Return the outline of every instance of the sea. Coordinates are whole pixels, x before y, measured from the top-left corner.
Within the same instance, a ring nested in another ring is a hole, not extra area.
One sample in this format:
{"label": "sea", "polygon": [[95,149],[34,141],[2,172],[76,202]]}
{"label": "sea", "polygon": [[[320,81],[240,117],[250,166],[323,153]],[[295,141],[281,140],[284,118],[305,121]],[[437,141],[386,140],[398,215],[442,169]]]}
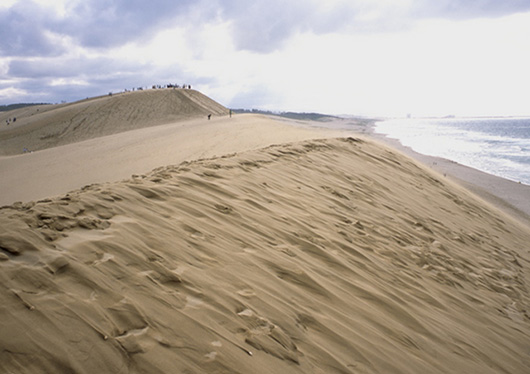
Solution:
{"label": "sea", "polygon": [[375,132],[400,141],[404,145],[422,154],[445,158],[482,171],[514,181],[530,185],[530,118],[445,118],[443,119],[395,119],[376,122],[375,127]]}

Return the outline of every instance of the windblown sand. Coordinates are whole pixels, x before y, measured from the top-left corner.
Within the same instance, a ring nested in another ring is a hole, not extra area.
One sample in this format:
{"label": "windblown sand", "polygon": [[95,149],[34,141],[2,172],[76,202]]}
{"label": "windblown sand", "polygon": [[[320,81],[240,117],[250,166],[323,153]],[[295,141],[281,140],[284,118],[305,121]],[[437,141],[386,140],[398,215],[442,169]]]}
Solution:
{"label": "windblown sand", "polygon": [[[0,126],[0,158],[0,206],[20,201],[36,200],[68,192],[93,183],[117,181],[127,178],[134,174],[142,174],[162,165],[178,164],[184,161],[223,155],[234,152],[261,148],[269,145],[324,137],[339,136],[345,132],[303,128],[258,115],[240,115],[229,118],[228,110],[196,91],[172,89],[129,93],[99,98],[63,106],[28,107],[0,117],[0,125],[3,117],[17,117],[16,123],[9,126]],[[207,113],[215,113],[211,120],[207,120]],[[21,154],[25,147],[33,152]],[[195,100],[186,100],[191,95]]]}
{"label": "windblown sand", "polygon": [[0,323],[0,372],[107,373],[527,373],[530,366],[529,229],[398,152],[362,138],[345,138],[296,141],[158,168],[150,172],[117,182],[96,184],[42,201],[14,204],[0,209],[0,273],[1,290]]}

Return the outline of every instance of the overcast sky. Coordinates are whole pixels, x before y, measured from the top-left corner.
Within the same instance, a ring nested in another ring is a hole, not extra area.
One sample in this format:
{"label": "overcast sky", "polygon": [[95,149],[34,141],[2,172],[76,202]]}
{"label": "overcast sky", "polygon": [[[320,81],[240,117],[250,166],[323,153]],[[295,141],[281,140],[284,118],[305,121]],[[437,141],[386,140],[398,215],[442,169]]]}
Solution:
{"label": "overcast sky", "polygon": [[0,0],[0,103],[71,101],[136,87],[170,83],[189,84],[227,107],[293,111],[313,111],[325,113],[392,116],[415,115],[530,115],[530,0],[75,0]]}

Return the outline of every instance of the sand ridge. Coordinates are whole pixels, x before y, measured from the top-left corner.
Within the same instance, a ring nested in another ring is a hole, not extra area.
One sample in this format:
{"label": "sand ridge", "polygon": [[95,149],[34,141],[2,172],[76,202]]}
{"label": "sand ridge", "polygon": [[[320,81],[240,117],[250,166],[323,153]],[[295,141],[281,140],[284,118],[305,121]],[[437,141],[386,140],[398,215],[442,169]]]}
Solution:
{"label": "sand ridge", "polygon": [[[30,151],[46,149],[132,130],[200,117],[205,117],[209,114],[216,116],[228,115],[229,110],[196,90],[171,88],[129,92],[89,99],[67,104],[28,107],[7,112],[0,113],[0,155],[12,155],[22,153],[24,148]],[[9,126],[5,124],[5,119],[16,117],[16,122],[12,122]]]}
{"label": "sand ridge", "polygon": [[201,158],[219,156],[240,151],[256,149],[274,144],[326,137],[343,136],[344,132],[325,129],[312,129],[295,126],[260,115],[245,114],[232,116],[216,116],[209,120],[205,116],[154,126],[150,126],[109,135],[101,133],[99,137],[25,154],[0,157],[0,206],[9,205],[17,201],[30,201],[66,193],[90,184],[113,181],[129,178],[132,174],[142,174],[162,165],[168,165]]}
{"label": "sand ridge", "polygon": [[0,239],[2,299],[0,310],[0,367],[3,372],[151,373],[155,372],[306,373],[411,373],[497,372],[525,373],[530,365],[529,264],[529,231],[406,157],[366,140],[346,138],[304,141],[162,167],[120,182],[92,185],[66,195],[0,209]]}

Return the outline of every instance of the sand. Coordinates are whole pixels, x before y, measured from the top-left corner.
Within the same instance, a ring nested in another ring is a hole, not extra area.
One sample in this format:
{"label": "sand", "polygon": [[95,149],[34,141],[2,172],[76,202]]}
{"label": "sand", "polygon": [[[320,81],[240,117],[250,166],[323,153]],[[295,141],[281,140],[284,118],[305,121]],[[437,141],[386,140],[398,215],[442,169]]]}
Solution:
{"label": "sand", "polygon": [[429,156],[416,152],[409,147],[405,147],[395,139],[388,138],[382,135],[373,133],[372,129],[368,129],[368,133],[377,140],[382,142],[419,161],[446,178],[459,184],[516,219],[521,221],[530,226],[530,186],[525,184],[498,177],[444,158]]}
{"label": "sand", "polygon": [[[332,133],[303,129],[254,115],[198,122],[200,118],[160,127],[160,139],[149,138],[154,159],[163,160],[163,138],[173,139],[164,146],[179,149],[200,133],[206,139],[203,147],[185,155],[186,161],[158,165],[157,169],[118,181],[93,184],[66,194],[58,190],[52,198],[13,204],[0,209],[0,272],[2,305],[0,309],[0,372],[155,373],[526,373],[530,365],[529,264],[530,229],[461,187],[397,151],[360,136],[332,137]],[[138,158],[123,144],[127,156],[118,165],[140,162],[142,145],[136,143]],[[71,151],[93,148],[120,141],[104,138]],[[56,148],[58,160],[66,159],[63,146]],[[51,149],[11,158],[28,157],[55,151]],[[168,136],[179,129],[190,136]],[[101,161],[101,168],[115,169],[114,165]]]}
{"label": "sand", "polygon": [[[317,137],[339,136],[342,132],[289,126],[284,122],[274,121],[264,116],[254,115],[228,116],[228,110],[195,90],[166,89],[131,92],[91,99],[67,105],[29,107],[1,114],[0,119],[17,117],[17,121],[9,126],[0,125],[0,206],[19,201],[36,200],[71,191],[89,184],[121,180],[135,174],[144,173],[162,165],[175,164],[188,160],[218,156],[237,151],[256,149],[277,143],[305,140]],[[207,114],[212,114],[212,120],[207,120]],[[24,147],[33,152],[23,153]]]}
{"label": "sand", "polygon": [[452,181],[464,187],[488,203],[514,218],[530,226],[530,186],[525,184],[492,175],[447,159],[421,154],[403,145],[397,140],[375,132],[375,119],[364,119],[334,118],[327,121],[296,121],[306,127],[312,128],[341,130],[351,132],[357,135],[367,136],[378,143],[389,146],[394,150],[413,158],[436,172],[439,176]]}
{"label": "sand", "polygon": [[[0,112],[0,155],[21,154],[24,148],[34,151],[50,148],[132,130],[200,117],[227,115],[229,110],[195,90],[181,89],[162,89],[121,93],[116,95],[93,98],[69,104],[28,107],[8,112]],[[5,125],[5,119],[18,119],[9,125]]]}
{"label": "sand", "polygon": [[240,115],[231,118],[227,116],[213,117],[209,122],[206,117],[201,117],[158,126],[143,128],[46,149],[31,153],[0,157],[0,206],[18,201],[36,200],[71,191],[89,184],[122,180],[134,174],[142,174],[162,165],[178,164],[184,161],[223,155],[237,151],[256,149],[277,143],[305,140],[317,137],[327,137],[338,136],[342,132],[297,128],[262,116]]}

